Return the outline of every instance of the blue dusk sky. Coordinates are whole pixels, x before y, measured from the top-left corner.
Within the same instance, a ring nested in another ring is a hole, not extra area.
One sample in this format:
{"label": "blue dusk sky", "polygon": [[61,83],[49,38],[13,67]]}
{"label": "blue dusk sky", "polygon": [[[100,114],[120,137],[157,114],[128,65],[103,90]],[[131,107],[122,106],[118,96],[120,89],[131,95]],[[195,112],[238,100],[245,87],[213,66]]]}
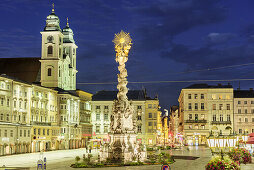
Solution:
{"label": "blue dusk sky", "polygon": [[[128,61],[126,65],[128,73],[128,81],[133,82],[162,81],[215,80],[248,79],[254,79],[254,0],[248,0],[132,0],[8,0],[0,0],[0,19],[1,23],[0,32],[0,57],[4,58],[25,57],[41,57],[41,36],[40,32],[44,29],[46,17],[51,13],[51,4],[55,3],[55,13],[60,19],[61,28],[65,28],[67,16],[69,19],[70,26],[74,32],[74,38],[78,46],[77,55],[77,83],[93,83],[116,82],[118,70],[115,60],[114,44],[112,42],[114,35],[122,30],[129,32],[133,40],[133,45],[130,52]],[[139,84],[129,83],[128,88],[132,90],[146,88],[149,96],[153,97],[158,94],[161,106],[168,109],[173,105],[178,104],[177,100],[181,89],[195,83],[202,83],[215,84],[220,83],[227,84],[229,81],[219,82],[204,82],[147,83]],[[116,90],[116,84],[92,85],[78,84],[78,88],[93,93],[102,90]],[[254,88],[254,81],[240,81],[241,89]],[[239,81],[231,82],[234,88],[239,87]]]}

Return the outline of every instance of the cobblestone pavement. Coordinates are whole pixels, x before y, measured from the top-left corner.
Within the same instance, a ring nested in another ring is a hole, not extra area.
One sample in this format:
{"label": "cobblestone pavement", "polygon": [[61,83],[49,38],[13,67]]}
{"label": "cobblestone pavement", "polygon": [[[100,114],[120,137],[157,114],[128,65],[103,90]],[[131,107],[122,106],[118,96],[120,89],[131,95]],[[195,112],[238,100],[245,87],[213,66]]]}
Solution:
{"label": "cobblestone pavement", "polygon": [[[47,170],[93,170],[97,169],[102,170],[160,170],[162,165],[156,165],[128,167],[117,167],[95,168],[85,168],[87,169],[79,168],[72,169],[70,166],[74,161],[75,156],[80,156],[81,158],[84,152],[84,149],[77,149],[73,150],[63,150],[59,151],[45,152],[44,154],[47,158]],[[204,170],[206,165],[211,158],[211,153],[209,148],[203,147],[187,147],[178,150],[166,151],[165,152],[172,153],[170,154],[181,156],[181,155],[186,156],[195,156],[200,157],[195,160],[191,160],[175,159],[176,162],[170,165],[172,170]],[[37,170],[36,163],[39,157],[39,153],[33,153],[29,154],[12,155],[8,156],[0,157],[0,166],[4,165],[9,166],[31,167],[31,170]],[[241,166],[241,170],[254,170],[254,163]],[[93,154],[96,155],[96,151],[93,151]]]}

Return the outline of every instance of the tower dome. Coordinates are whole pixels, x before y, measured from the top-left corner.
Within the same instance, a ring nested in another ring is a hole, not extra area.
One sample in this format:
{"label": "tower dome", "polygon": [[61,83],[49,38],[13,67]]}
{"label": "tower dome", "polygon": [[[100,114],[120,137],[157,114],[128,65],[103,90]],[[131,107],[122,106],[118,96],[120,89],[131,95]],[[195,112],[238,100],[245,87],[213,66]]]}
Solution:
{"label": "tower dome", "polygon": [[61,31],[61,29],[59,25],[60,23],[59,17],[55,14],[54,9],[54,3],[53,5],[52,12],[51,14],[47,16],[46,23],[46,27],[45,25],[44,31]]}
{"label": "tower dome", "polygon": [[66,27],[62,30],[63,36],[64,34],[63,42],[66,43],[75,43],[74,38],[73,40],[73,35],[74,35],[72,30],[69,26],[68,17],[67,18],[67,22]]}

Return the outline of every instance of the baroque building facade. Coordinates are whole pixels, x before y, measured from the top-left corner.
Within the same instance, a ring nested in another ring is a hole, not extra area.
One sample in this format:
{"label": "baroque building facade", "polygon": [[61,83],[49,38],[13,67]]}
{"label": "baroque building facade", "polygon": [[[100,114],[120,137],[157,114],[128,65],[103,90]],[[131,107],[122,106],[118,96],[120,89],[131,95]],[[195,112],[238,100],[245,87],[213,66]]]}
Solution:
{"label": "baroque building facade", "polygon": [[250,90],[239,90],[241,89],[234,90],[234,131],[236,131],[236,134],[242,135],[245,134],[254,133],[254,92],[252,88],[248,89]]}
{"label": "baroque building facade", "polygon": [[179,121],[179,130],[183,135],[184,139],[184,143],[191,145],[202,145],[206,144],[206,137],[211,133],[219,133],[228,134],[233,128],[233,87],[230,85],[222,85],[220,84],[216,85],[198,84],[194,84],[190,86],[183,89],[182,90],[178,99],[179,103],[179,114],[180,112]]}
{"label": "baroque building facade", "polygon": [[41,32],[42,38],[41,45],[41,58],[0,58],[0,89],[1,101],[0,105],[1,109],[0,114],[0,155],[34,152],[62,149],[71,149],[85,147],[89,136],[91,138],[92,133],[90,119],[91,121],[91,107],[90,103],[92,94],[76,89],[76,52],[77,46],[73,38],[73,32],[69,25],[68,20],[65,28],[61,29],[59,25],[60,21],[53,8],[51,14],[47,16],[45,29]]}

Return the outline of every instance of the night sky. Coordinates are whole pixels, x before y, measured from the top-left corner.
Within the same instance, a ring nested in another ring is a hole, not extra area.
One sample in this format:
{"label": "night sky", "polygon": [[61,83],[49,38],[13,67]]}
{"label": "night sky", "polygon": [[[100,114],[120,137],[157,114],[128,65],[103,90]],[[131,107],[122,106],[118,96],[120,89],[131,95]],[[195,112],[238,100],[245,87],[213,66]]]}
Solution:
{"label": "night sky", "polygon": [[[77,55],[77,83],[93,83],[116,82],[118,73],[113,42],[114,34],[123,30],[130,33],[133,43],[127,64],[128,81],[133,82],[178,80],[184,81],[191,80],[253,79],[254,77],[254,0],[248,0],[132,0],[57,0],[53,1],[41,0],[1,0],[0,5],[0,57],[4,58],[23,57],[40,57],[41,47],[41,36],[40,32],[44,29],[46,17],[51,13],[51,3],[55,2],[55,13],[60,19],[61,29],[66,26],[66,17],[69,17],[70,26],[74,32],[74,38],[78,46]],[[168,109],[171,105],[178,104],[177,100],[181,89],[196,82],[184,82],[179,83],[165,83],[127,84],[130,90],[146,88],[149,95],[153,97],[158,94],[161,106]],[[116,84],[78,85],[78,88],[93,93],[100,90],[116,90]],[[240,81],[241,90],[254,87],[254,81]],[[231,82],[235,89],[239,87],[239,80]],[[210,84],[216,84],[221,82],[206,82]]]}

